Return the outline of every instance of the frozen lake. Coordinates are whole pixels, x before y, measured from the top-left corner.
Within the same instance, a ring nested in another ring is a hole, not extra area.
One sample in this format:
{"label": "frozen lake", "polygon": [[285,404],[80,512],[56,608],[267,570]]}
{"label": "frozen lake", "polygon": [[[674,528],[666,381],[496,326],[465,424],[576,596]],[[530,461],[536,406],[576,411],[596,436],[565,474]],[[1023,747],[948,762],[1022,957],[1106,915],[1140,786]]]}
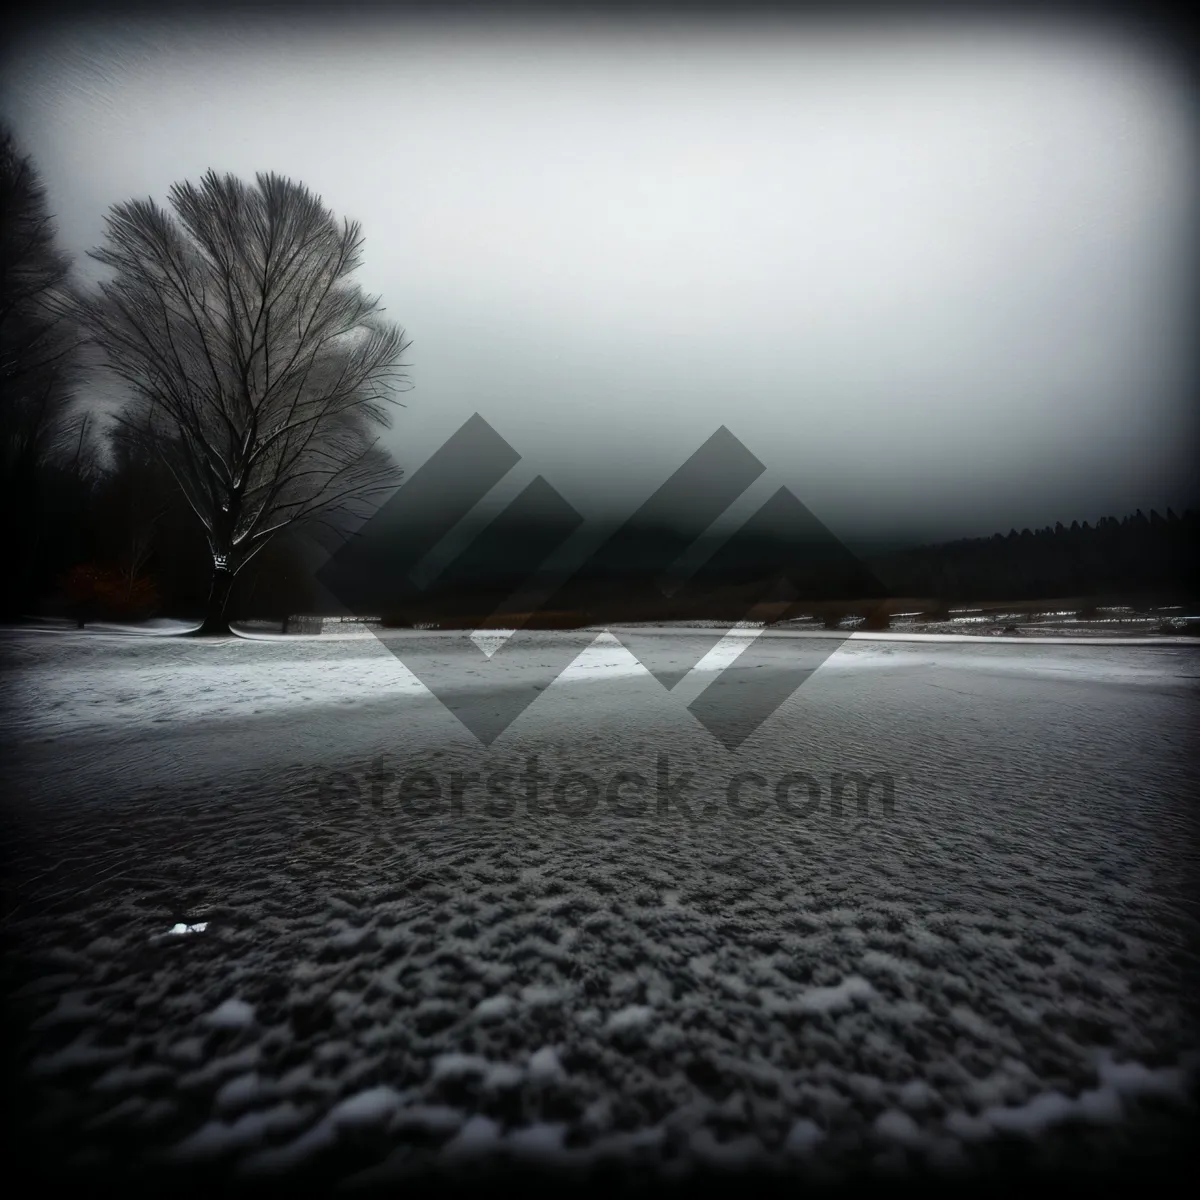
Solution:
{"label": "frozen lake", "polygon": [[[500,1157],[579,1170],[609,1161],[677,1172],[700,1166],[993,1168],[1016,1153],[1039,1163],[1106,1163],[1126,1148],[1153,1146],[1192,1119],[1196,1041],[1198,773],[1189,753],[1200,710],[1195,646],[848,639],[738,748],[728,751],[686,709],[734,653],[709,630],[638,631],[658,670],[682,672],[711,650],[707,666],[668,691],[613,638],[543,632],[482,659],[462,636],[394,633],[400,657],[437,677],[440,702],[373,635],[204,642],[94,633],[9,632],[0,637],[6,833],[12,851],[4,921],[14,949],[4,975],[26,1033],[19,1052],[28,1087],[26,1144],[71,1154],[81,1167],[185,1165],[192,1180],[232,1170],[247,1178],[301,1166],[310,1178],[387,1178]],[[812,637],[783,634],[759,638],[751,692],[816,650]],[[517,718],[486,747],[456,717],[511,709],[522,695]],[[555,679],[565,648],[584,655]],[[870,784],[862,810],[853,777]]]}

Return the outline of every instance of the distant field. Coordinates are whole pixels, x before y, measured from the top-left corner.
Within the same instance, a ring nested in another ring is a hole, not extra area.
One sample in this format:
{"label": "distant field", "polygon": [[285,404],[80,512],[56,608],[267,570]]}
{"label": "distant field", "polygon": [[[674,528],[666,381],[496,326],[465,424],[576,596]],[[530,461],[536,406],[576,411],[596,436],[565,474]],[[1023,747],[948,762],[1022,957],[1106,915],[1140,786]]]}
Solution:
{"label": "distant field", "polygon": [[513,610],[441,615],[430,613],[385,616],[380,623],[386,628],[493,629],[572,629],[641,622],[723,621],[732,624],[744,621],[768,624],[816,622],[827,628],[889,629],[913,623],[931,627],[974,625],[1016,626],[1071,623],[1086,632],[1161,632],[1184,633],[1195,627],[1200,604],[1171,603],[1167,600],[1119,600],[1108,597],[1077,596],[1034,600],[988,600],[952,605],[927,597],[751,604],[745,600],[723,600],[684,609],[670,606],[609,606],[593,610]]}

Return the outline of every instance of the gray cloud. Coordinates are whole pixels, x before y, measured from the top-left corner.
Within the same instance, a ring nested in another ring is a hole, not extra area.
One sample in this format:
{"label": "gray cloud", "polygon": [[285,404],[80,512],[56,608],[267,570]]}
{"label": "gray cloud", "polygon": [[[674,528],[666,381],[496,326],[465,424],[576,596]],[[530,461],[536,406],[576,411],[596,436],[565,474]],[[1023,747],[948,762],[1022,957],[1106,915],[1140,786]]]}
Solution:
{"label": "gray cloud", "polygon": [[1183,83],[1145,50],[1074,27],[1025,33],[1016,25],[942,32],[816,32],[806,27],[439,26],[408,22],[299,27],[224,20],[206,25],[95,25],[29,45],[7,79],[5,105],[44,173],[67,245],[78,254],[99,240],[105,206],[137,194],[163,198],[170,183],[207,170],[278,170],[301,179],[366,228],[365,283],[410,332],[413,382],[393,438],[399,459],[412,468],[478,410],[582,511],[633,506],[720,424],[727,426],[836,531],[968,533],[1178,502],[1191,480],[1190,333],[1196,200],[1195,115]]}

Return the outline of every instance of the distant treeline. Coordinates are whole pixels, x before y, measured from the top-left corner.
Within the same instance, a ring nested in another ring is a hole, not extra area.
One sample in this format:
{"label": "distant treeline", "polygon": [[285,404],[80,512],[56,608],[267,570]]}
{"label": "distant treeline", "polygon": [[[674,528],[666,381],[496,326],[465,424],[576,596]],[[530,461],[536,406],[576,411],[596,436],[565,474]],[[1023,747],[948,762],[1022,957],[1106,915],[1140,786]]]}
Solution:
{"label": "distant treeline", "polygon": [[1063,596],[1165,593],[1196,595],[1200,521],[1190,508],[1179,517],[1169,508],[1165,518],[1152,509],[1148,517],[1140,510],[1121,519],[1106,516],[1093,525],[1087,522],[996,534],[989,538],[966,539],[894,552],[875,558],[868,564],[893,595],[939,596],[947,601],[1029,599]]}
{"label": "distant treeline", "polygon": [[[684,587],[668,596],[655,586],[652,575],[603,575],[587,569],[537,605],[538,623],[566,627],[619,621],[709,619],[739,621],[754,607],[763,620],[778,620],[804,613],[836,617],[849,611],[870,612],[889,600],[907,598],[932,611],[967,602],[999,602],[1049,599],[1146,600],[1199,599],[1195,569],[1199,520],[1191,509],[1178,518],[1170,509],[1165,519],[1155,512],[1044,529],[902,549],[859,560],[831,540],[804,545],[745,541],[723,559],[719,553]],[[396,595],[381,572],[376,609],[391,625],[404,626],[428,622],[448,627],[504,626],[525,621],[531,605],[508,585],[434,588],[389,606],[385,597]],[[782,569],[793,586],[785,591],[771,585]]]}
{"label": "distant treeline", "polygon": [[[757,542],[741,546],[721,564],[719,553],[700,584],[664,598],[636,562],[625,577],[582,575],[553,601],[552,609],[591,614],[592,620],[706,617],[739,620],[765,580],[789,564],[804,598],[823,602],[874,597],[925,597],[951,603],[1073,597],[1169,596],[1200,599],[1200,519],[1193,509],[1178,516],[1169,508],[1165,517],[1154,511],[1084,522],[896,550],[851,563],[823,548],[811,557],[801,548]],[[99,463],[83,432],[84,452],[49,464],[4,505],[9,535],[9,570],[3,590],[8,620],[41,611],[128,618],[202,614],[208,589],[209,553],[200,530],[165,468],[135,444],[112,438],[106,463]],[[332,607],[317,587],[294,531],[288,529],[240,574],[229,605],[232,618],[274,618]],[[519,580],[504,577],[438,588],[397,604],[394,584],[381,569],[357,606],[361,612],[399,616],[400,623],[458,617],[468,624],[501,608]],[[91,598],[83,611],[73,599],[72,579],[89,570],[95,577],[84,590]]]}
{"label": "distant treeline", "polygon": [[[159,463],[118,439],[103,468],[89,457],[85,469],[44,471],[24,504],[11,506],[13,553],[6,588],[10,618],[40,611],[74,612],[68,583],[73,570],[99,570],[110,601],[88,616],[140,617],[202,613],[208,586],[208,548],[176,487]],[[818,555],[801,580],[802,598],[820,601],[889,597],[927,597],[950,603],[1068,597],[1158,595],[1199,599],[1200,519],[1192,509],[1179,516],[1169,509],[1164,517],[1155,512],[1063,525],[891,551],[863,559],[861,571]],[[795,549],[755,544],[724,568],[710,570],[706,580],[667,599],[650,586],[652,579],[580,577],[550,607],[590,613],[594,619],[683,618],[700,615],[738,620],[775,567],[797,557]],[[326,607],[291,530],[266,548],[238,579],[230,604],[231,616],[276,618]],[[362,598],[363,612],[401,616],[401,623],[457,616],[468,622],[495,612],[512,593],[509,579],[451,590],[435,587],[411,603],[393,604],[394,590],[382,573],[377,586]]]}

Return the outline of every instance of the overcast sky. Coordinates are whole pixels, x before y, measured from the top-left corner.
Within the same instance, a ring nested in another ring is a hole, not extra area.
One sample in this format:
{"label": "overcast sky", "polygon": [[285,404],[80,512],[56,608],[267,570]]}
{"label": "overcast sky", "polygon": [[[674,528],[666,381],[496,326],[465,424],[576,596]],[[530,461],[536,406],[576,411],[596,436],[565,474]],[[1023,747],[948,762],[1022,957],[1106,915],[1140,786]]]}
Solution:
{"label": "overcast sky", "polygon": [[7,72],[3,105],[43,174],[66,246],[79,254],[99,241],[105,207],[217,168],[247,176],[269,169],[299,178],[366,232],[364,283],[409,332],[412,382],[390,443],[410,470],[477,410],[550,482],[587,514],[608,498],[631,509],[719,425],[727,425],[768,467],[749,503],[785,483],[838,533],[972,534],[1184,502],[1194,446],[1188,408],[1196,183],[1195,114],[1181,82],[1146,49],[1072,25],[1055,31],[973,25],[962,31],[817,31],[807,26],[438,26],[399,22],[252,25],[223,17],[200,27],[132,22],[72,28],[27,44]]}

